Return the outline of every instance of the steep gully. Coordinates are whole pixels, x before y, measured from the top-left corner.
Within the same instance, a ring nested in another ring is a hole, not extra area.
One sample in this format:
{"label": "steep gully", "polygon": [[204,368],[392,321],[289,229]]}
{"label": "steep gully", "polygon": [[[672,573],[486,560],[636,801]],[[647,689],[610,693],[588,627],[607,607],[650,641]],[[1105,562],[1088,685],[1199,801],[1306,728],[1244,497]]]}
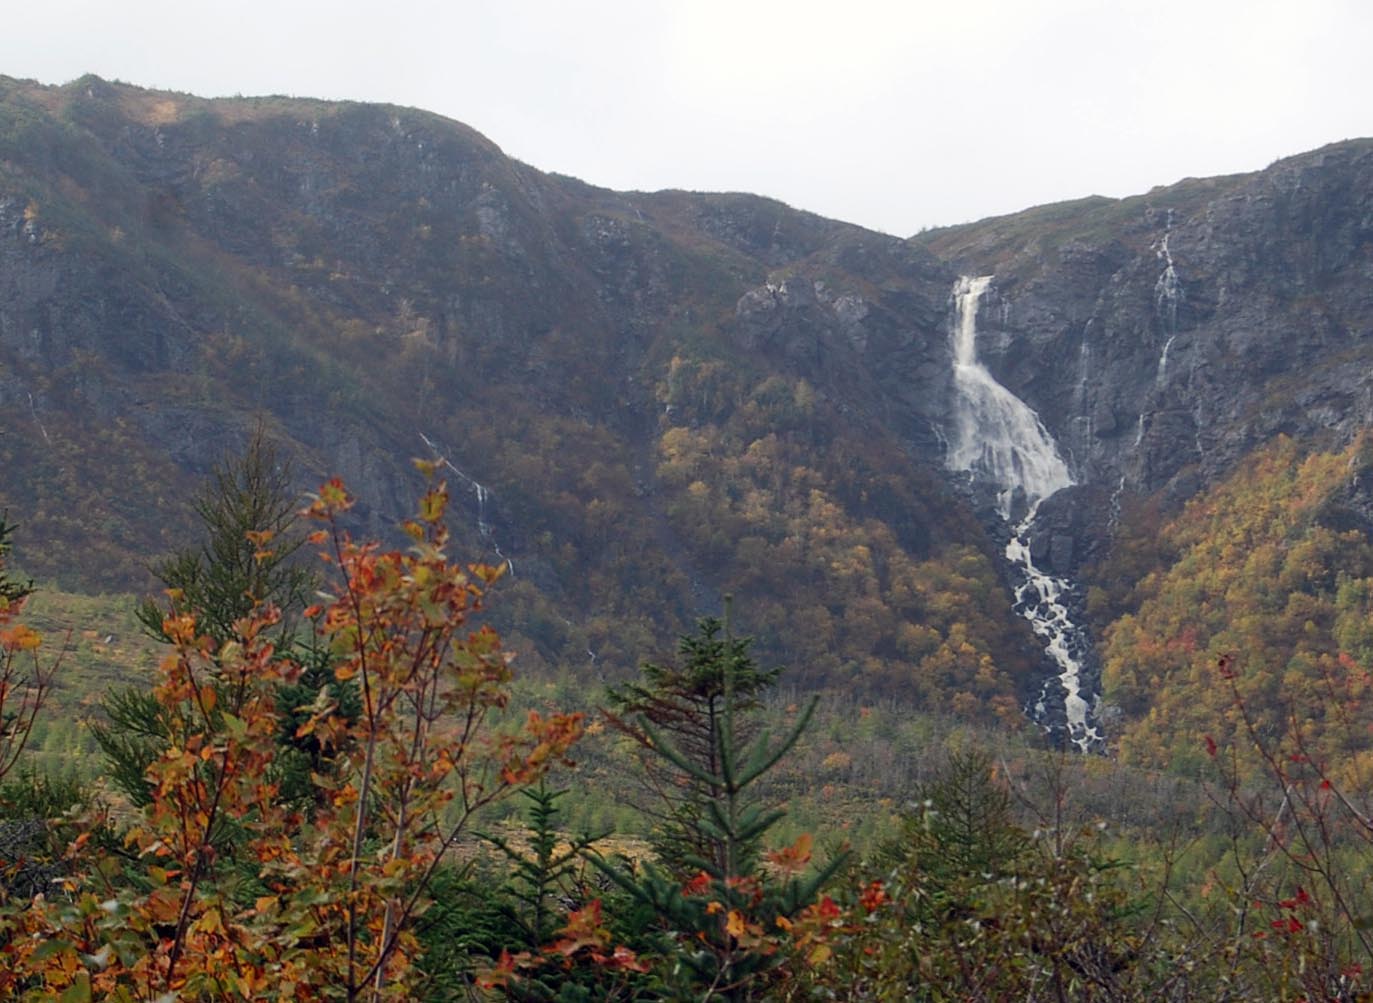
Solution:
{"label": "steep gully", "polygon": [[991,284],[993,276],[960,278],[952,293],[955,308],[952,335],[955,393],[953,423],[946,460],[949,469],[968,472],[974,481],[989,484],[996,492],[996,511],[1011,533],[1004,552],[1013,577],[1014,610],[1029,622],[1059,672],[1045,683],[1026,713],[1052,732],[1053,709],[1061,706],[1066,739],[1084,752],[1101,749],[1103,742],[1090,701],[1096,694],[1084,693],[1083,660],[1091,645],[1082,626],[1072,620],[1067,600],[1074,588],[1070,581],[1041,572],[1033,561],[1029,539],[1041,502],[1074,482],[1054,442],[1035,412],[997,381],[976,357],[976,320],[980,300]]}

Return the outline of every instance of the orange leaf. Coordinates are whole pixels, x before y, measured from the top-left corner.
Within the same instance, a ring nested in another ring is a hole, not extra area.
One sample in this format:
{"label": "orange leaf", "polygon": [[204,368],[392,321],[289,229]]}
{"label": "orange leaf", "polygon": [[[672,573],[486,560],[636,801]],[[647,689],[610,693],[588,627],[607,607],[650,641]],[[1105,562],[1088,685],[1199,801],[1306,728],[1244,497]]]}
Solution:
{"label": "orange leaf", "polygon": [[803,833],[794,844],[777,851],[768,853],[767,858],[782,872],[789,875],[798,874],[808,866],[811,860],[813,840],[809,833]]}
{"label": "orange leaf", "polygon": [[25,651],[37,649],[42,643],[41,635],[24,624],[20,624],[0,632],[0,647],[10,651]]}
{"label": "orange leaf", "polygon": [[727,917],[725,929],[728,934],[737,938],[744,935],[746,927],[745,920],[742,914],[737,910],[730,910]]}
{"label": "orange leaf", "polygon": [[620,945],[615,948],[613,954],[603,961],[608,967],[644,973],[649,972],[649,967],[646,963],[639,961],[635,952],[624,946]]}

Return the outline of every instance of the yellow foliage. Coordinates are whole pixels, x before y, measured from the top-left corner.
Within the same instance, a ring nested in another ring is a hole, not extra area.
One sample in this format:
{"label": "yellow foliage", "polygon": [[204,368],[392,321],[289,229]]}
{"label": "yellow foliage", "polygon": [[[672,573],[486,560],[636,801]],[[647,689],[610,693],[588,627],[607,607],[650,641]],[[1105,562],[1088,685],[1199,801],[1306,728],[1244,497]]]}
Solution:
{"label": "yellow foliage", "polygon": [[[1104,633],[1103,682],[1107,697],[1128,714],[1118,742],[1123,760],[1155,767],[1196,761],[1204,739],[1248,749],[1250,726],[1263,741],[1279,741],[1296,722],[1312,749],[1333,762],[1343,761],[1366,744],[1367,736],[1351,734],[1331,717],[1347,701],[1361,698],[1351,677],[1373,668],[1373,546],[1359,533],[1337,532],[1321,523],[1322,514],[1348,479],[1362,440],[1341,451],[1303,456],[1294,442],[1282,436],[1243,463],[1230,478],[1188,504],[1159,534],[1160,549],[1178,554],[1171,566],[1147,576],[1136,587],[1138,611],[1120,618]],[[1231,657],[1233,678],[1217,669],[1220,655]],[[1234,709],[1236,691],[1244,703],[1248,725]]]}

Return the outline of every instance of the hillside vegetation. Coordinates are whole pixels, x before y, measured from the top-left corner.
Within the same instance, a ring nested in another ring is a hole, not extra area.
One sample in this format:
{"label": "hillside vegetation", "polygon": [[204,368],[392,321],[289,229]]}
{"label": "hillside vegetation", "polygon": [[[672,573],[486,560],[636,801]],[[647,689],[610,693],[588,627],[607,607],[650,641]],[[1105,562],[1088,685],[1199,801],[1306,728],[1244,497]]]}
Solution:
{"label": "hillside vegetation", "polygon": [[[447,488],[437,479],[419,501],[405,551],[352,540],[341,519],[354,502],[337,480],[323,485],[308,513],[310,535],[288,518],[276,531],[227,532],[236,510],[273,524],[283,496],[264,506],[237,488],[263,466],[249,462],[218,476],[197,507],[207,541],[154,569],[172,587],[155,617],[137,618],[164,641],[150,684],[99,695],[106,721],[99,788],[18,765],[29,723],[71,704],[32,701],[65,673],[85,678],[94,658],[148,649],[144,643],[89,631],[72,647],[33,629],[72,616],[120,616],[111,603],[53,597],[46,611],[30,608],[29,586],[0,563],[0,756],[0,988],[14,999],[205,1000],[862,1000],[984,998],[1142,1000],[1361,999],[1370,954],[1360,910],[1372,873],[1359,774],[1287,757],[1295,735],[1256,726],[1207,738],[1210,770],[1196,783],[1093,757],[1039,752],[1012,738],[882,707],[788,699],[728,622],[703,621],[666,664],[644,667],[638,684],[603,694],[615,713],[564,713],[560,687],[536,682],[517,699],[509,651],[480,619],[502,569],[448,559]],[[1363,447],[1304,458],[1280,441],[1249,471],[1188,512],[1163,536],[1186,560],[1188,546],[1254,550],[1320,538],[1318,522],[1350,518],[1330,490],[1300,491],[1296,482],[1358,484]],[[1226,540],[1212,520],[1237,491],[1267,498],[1266,515]],[[317,603],[303,609],[297,573],[279,560],[299,540],[319,550]],[[1228,713],[1259,721],[1263,704],[1235,684]],[[1356,698],[1339,708],[1355,732],[1369,721]],[[1217,667],[1222,680],[1241,678],[1229,659]],[[627,775],[647,781],[631,795]]]}
{"label": "hillside vegetation", "polygon": [[[1253,454],[1236,475],[1192,501],[1157,536],[1157,567],[1136,583],[1127,603],[1137,608],[1114,621],[1105,632],[1105,689],[1124,715],[1117,743],[1123,761],[1198,771],[1206,760],[1206,741],[1232,745],[1254,738],[1271,744],[1284,736],[1300,740],[1303,752],[1345,781],[1366,781],[1373,762],[1367,734],[1353,724],[1368,695],[1373,658],[1373,548],[1359,506],[1369,483],[1370,444],[1362,436],[1343,451],[1307,453],[1286,437]],[[1233,691],[1224,673],[1233,673]]]}
{"label": "hillside vegetation", "polygon": [[[917,329],[882,303],[896,278],[938,268],[894,242],[749,197],[623,196],[530,171],[463,126],[409,110],[278,99],[204,101],[85,78],[59,90],[6,81],[0,89],[0,228],[5,232],[0,351],[1,464],[25,475],[0,482],[0,502],[25,522],[19,558],[31,574],[69,590],[150,589],[147,562],[180,546],[190,531],[183,502],[196,480],[262,423],[296,459],[302,493],[327,474],[342,473],[359,490],[358,527],[389,534],[414,483],[407,460],[437,450],[452,466],[456,534],[473,553],[514,563],[498,621],[531,669],[626,677],[641,658],[733,590],[749,596],[741,614],[766,657],[795,665],[798,681],[883,692],[914,687],[931,702],[992,720],[1016,704],[1031,663],[1027,633],[1009,614],[981,527],[943,485],[869,407],[850,409],[877,377],[861,359],[825,361],[821,381],[805,374],[834,351],[844,309],[863,309],[882,322],[868,337],[926,339],[938,313],[917,303]],[[792,347],[741,331],[735,305],[742,295],[811,261],[793,285],[808,333]]]}

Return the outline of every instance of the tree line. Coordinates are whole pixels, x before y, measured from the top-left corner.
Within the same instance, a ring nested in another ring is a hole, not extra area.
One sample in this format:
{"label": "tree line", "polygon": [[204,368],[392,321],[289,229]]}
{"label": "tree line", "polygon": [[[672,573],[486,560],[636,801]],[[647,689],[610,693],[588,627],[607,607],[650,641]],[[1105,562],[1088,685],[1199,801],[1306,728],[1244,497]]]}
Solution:
{"label": "tree line", "polygon": [[[400,549],[354,539],[347,527],[352,500],[342,483],[326,482],[298,516],[281,461],[262,437],[218,470],[196,505],[204,542],[156,565],[167,592],[137,615],[165,649],[153,686],[107,694],[96,736],[107,764],[102,792],[25,769],[22,750],[61,667],[61,650],[23,622],[31,584],[4,572],[12,527],[0,525],[0,993],[12,999],[107,1000],[1025,1000],[1368,999],[1370,828],[1361,781],[1313,754],[1304,720],[1277,729],[1253,716],[1234,661],[1213,664],[1236,726],[1198,736],[1219,811],[1208,838],[1227,841],[1202,874],[1187,870],[1187,842],[1149,842],[1076,817],[1062,772],[1035,788],[982,748],[953,748],[920,786],[895,835],[860,853],[818,833],[777,840],[783,810],[765,795],[763,781],[789,756],[811,720],[813,699],[773,733],[762,708],[780,673],[760,666],[727,610],[681,638],[674,663],[644,665],[638,678],[605,690],[599,724],[622,736],[649,838],[645,852],[622,853],[605,832],[564,832],[564,807],[578,780],[572,761],[589,722],[583,714],[536,710],[512,721],[513,666],[499,635],[479,622],[501,570],[451,558],[440,464],[417,463],[426,483]],[[523,832],[487,831],[492,805],[518,803]],[[1345,728],[1365,727],[1362,705],[1344,701]]]}

